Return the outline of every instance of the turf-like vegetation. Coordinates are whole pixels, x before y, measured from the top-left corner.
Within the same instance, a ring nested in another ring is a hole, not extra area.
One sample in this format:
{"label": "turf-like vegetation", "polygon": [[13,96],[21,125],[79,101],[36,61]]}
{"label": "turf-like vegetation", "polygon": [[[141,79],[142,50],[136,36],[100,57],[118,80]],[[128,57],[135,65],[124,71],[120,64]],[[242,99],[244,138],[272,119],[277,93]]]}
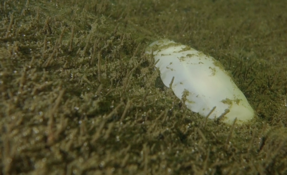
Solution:
{"label": "turf-like vegetation", "polygon": [[[2,0],[0,4],[0,164],[2,174],[111,174],[281,174],[287,174],[287,106],[286,102],[287,82],[287,27],[287,14],[285,0],[251,0],[234,1],[212,0],[193,1],[187,0],[148,0],[142,1],[118,0],[65,0],[61,1],[33,0],[22,1],[12,0]],[[218,59],[230,73],[258,115],[255,120],[244,126],[230,126],[203,118],[192,112],[162,83],[152,58],[144,54],[146,46],[158,38],[168,38],[195,48]]]}

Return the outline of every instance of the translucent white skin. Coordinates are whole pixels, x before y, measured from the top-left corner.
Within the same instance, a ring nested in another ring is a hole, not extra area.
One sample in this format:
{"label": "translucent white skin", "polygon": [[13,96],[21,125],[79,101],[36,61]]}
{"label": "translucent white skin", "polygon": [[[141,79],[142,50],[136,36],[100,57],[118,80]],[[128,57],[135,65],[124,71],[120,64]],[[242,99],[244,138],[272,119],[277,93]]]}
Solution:
{"label": "translucent white skin", "polygon": [[181,99],[184,97],[183,92],[185,95],[185,105],[191,110],[200,114],[201,116],[206,117],[212,110],[215,107],[214,111],[209,116],[210,119],[220,118],[220,121],[232,125],[236,117],[237,119],[236,123],[239,124],[245,123],[251,120],[254,116],[254,111],[243,94],[217,60],[194,49],[184,45],[179,44],[169,40],[160,40],[155,42],[154,42],[147,48],[146,53],[149,54],[153,54],[155,61],[157,62],[156,67],[158,67],[160,72],[161,78],[165,86],[169,87],[174,76],[174,79],[171,87],[176,96]]}

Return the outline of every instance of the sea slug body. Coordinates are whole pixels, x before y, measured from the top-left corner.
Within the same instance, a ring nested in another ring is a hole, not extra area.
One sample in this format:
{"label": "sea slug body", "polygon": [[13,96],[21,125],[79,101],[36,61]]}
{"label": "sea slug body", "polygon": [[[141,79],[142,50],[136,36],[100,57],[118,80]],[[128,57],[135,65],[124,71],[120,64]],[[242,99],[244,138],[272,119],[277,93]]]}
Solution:
{"label": "sea slug body", "polygon": [[212,119],[218,119],[224,123],[231,124],[237,119],[236,123],[239,124],[245,123],[251,120],[254,116],[254,111],[243,94],[230,77],[219,62],[212,57],[187,46],[165,39],[151,43],[146,50],[146,54],[152,54],[156,62],[156,67],[159,69],[161,78],[165,86],[169,87],[170,85],[175,95],[181,99],[185,96],[185,103],[187,107],[194,112],[198,113],[202,116]]}

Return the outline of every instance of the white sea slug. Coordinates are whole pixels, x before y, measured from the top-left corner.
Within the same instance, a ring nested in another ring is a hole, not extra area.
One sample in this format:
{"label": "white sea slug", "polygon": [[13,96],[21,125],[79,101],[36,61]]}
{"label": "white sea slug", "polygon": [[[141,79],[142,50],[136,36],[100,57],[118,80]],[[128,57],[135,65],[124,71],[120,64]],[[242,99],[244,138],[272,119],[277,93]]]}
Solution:
{"label": "white sea slug", "polygon": [[204,54],[201,52],[187,46],[164,39],[152,43],[146,50],[146,54],[152,54],[156,62],[156,67],[159,69],[161,78],[166,87],[171,87],[175,95],[179,98],[183,100],[188,108],[204,117],[208,117],[211,119],[218,119],[223,122],[231,125],[237,117],[236,123],[241,124],[250,121],[254,116],[254,111],[244,95],[236,85],[220,63],[212,57]]}

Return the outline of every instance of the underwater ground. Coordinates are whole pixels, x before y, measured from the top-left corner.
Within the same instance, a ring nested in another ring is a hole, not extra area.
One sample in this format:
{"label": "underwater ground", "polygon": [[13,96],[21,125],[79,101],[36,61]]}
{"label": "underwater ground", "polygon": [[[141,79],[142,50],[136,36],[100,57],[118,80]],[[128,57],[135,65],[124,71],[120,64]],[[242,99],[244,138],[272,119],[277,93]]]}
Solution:
{"label": "underwater ground", "polygon": [[[22,0],[0,0],[0,9],[0,162],[1,174],[67,175],[88,174],[157,174],[217,174],[287,174],[287,51],[287,6],[285,0],[243,0],[239,1],[209,0],[194,1],[188,0],[146,0],[142,1],[120,0]],[[192,47],[212,56],[221,62],[245,95],[256,112],[255,120],[244,126],[231,126],[206,119],[190,111],[173,93],[170,89],[164,86],[154,65],[153,58],[144,54],[146,46],[159,38],[167,38]]]}

